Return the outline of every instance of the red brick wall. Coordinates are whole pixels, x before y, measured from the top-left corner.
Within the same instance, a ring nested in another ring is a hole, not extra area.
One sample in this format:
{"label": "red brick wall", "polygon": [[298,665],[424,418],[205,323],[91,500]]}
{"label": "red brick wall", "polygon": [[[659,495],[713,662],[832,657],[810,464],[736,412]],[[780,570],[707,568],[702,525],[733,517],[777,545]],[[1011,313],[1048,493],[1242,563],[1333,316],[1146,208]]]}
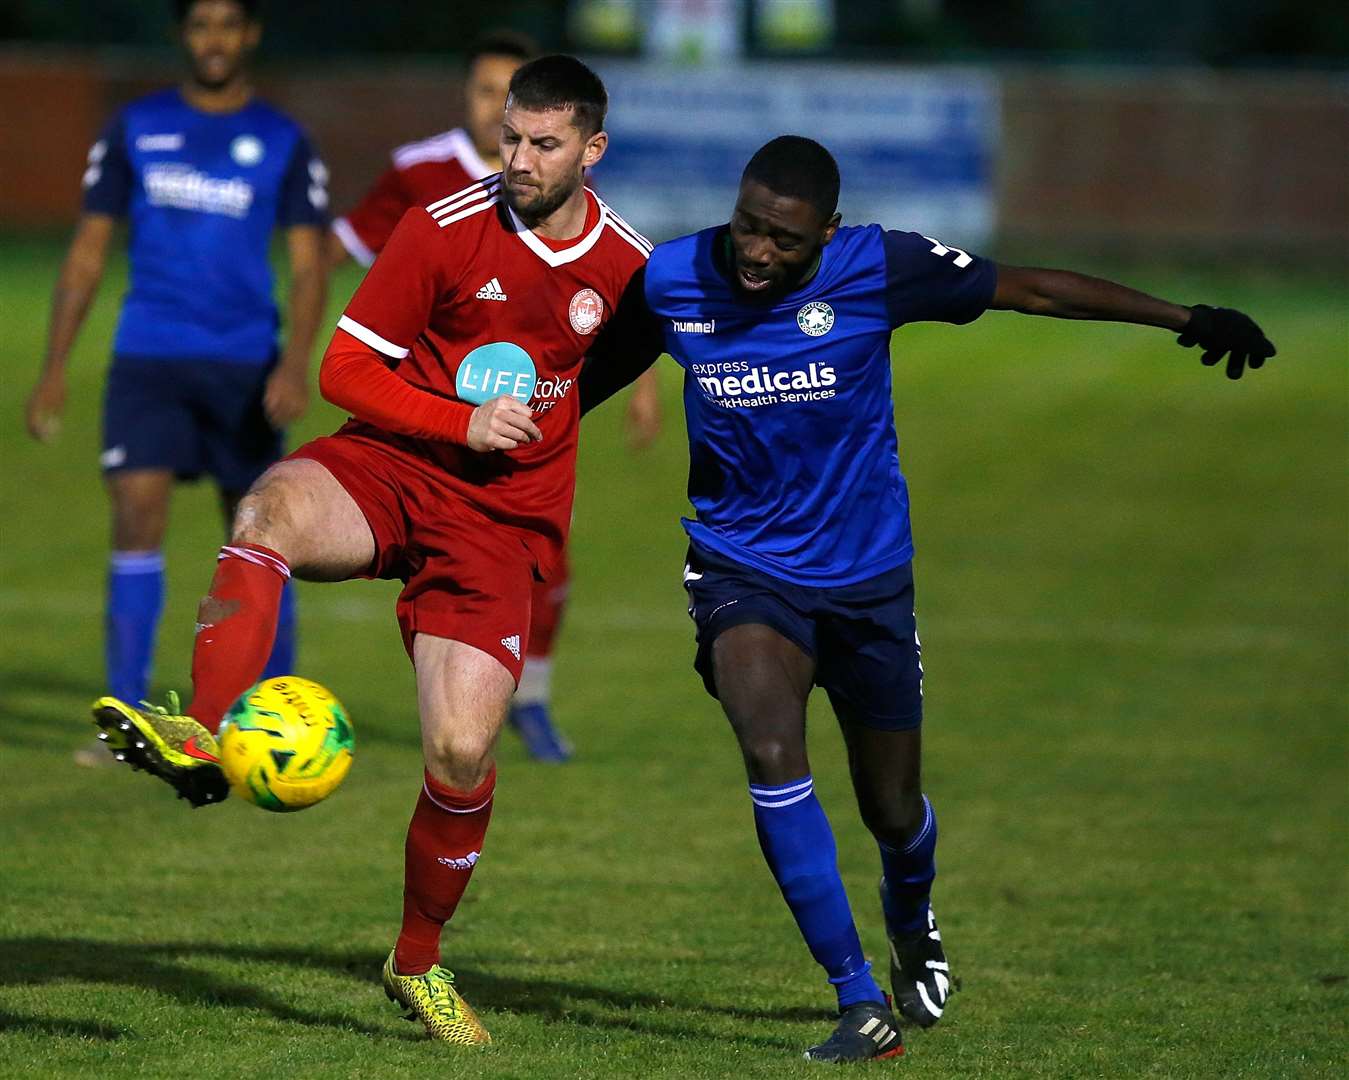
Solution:
{"label": "red brick wall", "polygon": [[[1349,98],[1343,78],[1302,74],[1226,74],[1161,71],[1087,74],[1047,69],[1004,71],[1002,158],[999,171],[999,218],[1004,239],[1119,252],[1252,250],[1349,260]],[[119,102],[176,78],[175,67],[69,54],[40,56],[11,51],[0,53],[0,228],[68,223],[78,211],[83,156],[104,118]],[[459,120],[458,72],[450,66],[364,66],[335,61],[331,68],[271,72],[259,81],[263,93],[306,125],[331,168],[334,206],[341,211],[353,202],[384,166],[393,145],[447,128]]]}

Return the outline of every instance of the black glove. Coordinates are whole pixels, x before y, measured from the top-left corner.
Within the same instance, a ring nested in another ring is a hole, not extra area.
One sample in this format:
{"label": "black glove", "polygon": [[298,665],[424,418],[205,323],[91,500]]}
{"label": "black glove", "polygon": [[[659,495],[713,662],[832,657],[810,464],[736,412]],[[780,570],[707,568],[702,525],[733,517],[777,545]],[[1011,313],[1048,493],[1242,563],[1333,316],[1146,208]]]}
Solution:
{"label": "black glove", "polygon": [[1180,345],[1188,348],[1197,344],[1203,349],[1202,362],[1207,366],[1215,365],[1226,354],[1230,354],[1225,370],[1230,379],[1239,379],[1247,365],[1252,369],[1259,369],[1266,359],[1276,354],[1276,349],[1250,317],[1234,309],[1196,305],[1191,308],[1191,318],[1177,339]]}

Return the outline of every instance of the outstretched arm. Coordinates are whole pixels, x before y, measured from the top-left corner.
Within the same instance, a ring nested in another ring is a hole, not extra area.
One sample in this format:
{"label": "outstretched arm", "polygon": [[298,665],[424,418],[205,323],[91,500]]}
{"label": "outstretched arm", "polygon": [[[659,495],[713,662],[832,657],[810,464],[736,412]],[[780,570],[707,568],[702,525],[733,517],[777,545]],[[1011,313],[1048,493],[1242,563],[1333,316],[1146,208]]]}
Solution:
{"label": "outstretched arm", "polygon": [[1227,354],[1227,377],[1239,379],[1246,366],[1256,369],[1277,352],[1255,322],[1237,310],[1199,305],[1187,307],[1166,301],[1113,282],[1068,271],[999,265],[991,308],[1061,318],[1113,321],[1149,325],[1177,332],[1181,346],[1201,345],[1203,363],[1212,367]]}
{"label": "outstretched arm", "polygon": [[115,217],[100,213],[85,213],[80,219],[52,294],[47,347],[39,377],[26,405],[26,425],[31,436],[42,441],[50,440],[58,432],[66,398],[66,367],[68,355],[95,296],[104,270],[109,243],[115,226]]}

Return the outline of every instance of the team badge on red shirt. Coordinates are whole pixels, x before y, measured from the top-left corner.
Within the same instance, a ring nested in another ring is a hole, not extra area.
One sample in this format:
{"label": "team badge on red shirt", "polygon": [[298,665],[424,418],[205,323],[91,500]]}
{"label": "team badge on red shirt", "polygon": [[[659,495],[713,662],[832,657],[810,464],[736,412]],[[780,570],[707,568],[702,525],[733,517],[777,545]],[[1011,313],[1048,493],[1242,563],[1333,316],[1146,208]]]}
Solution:
{"label": "team badge on red shirt", "polygon": [[577,292],[572,298],[569,305],[569,316],[571,324],[578,334],[587,335],[593,332],[601,323],[604,311],[604,301],[594,289],[586,288]]}

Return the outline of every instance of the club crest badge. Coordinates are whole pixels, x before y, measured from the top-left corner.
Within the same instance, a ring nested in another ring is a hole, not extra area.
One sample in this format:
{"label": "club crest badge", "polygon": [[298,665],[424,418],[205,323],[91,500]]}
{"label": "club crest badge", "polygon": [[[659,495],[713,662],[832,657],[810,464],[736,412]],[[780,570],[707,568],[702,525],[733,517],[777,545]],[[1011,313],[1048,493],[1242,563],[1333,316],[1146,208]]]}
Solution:
{"label": "club crest badge", "polygon": [[587,288],[579,291],[572,297],[569,306],[569,319],[574,330],[581,335],[589,335],[597,329],[603,319],[604,311],[604,302],[597,292],[592,289]]}
{"label": "club crest badge", "polygon": [[252,135],[240,135],[233,140],[230,145],[230,154],[235,163],[244,167],[255,166],[261,162],[265,153],[263,144],[260,139]]}
{"label": "club crest badge", "polygon": [[831,306],[827,303],[815,301],[806,304],[797,311],[797,323],[802,332],[813,337],[819,337],[829,332],[833,327],[835,320],[835,315]]}

